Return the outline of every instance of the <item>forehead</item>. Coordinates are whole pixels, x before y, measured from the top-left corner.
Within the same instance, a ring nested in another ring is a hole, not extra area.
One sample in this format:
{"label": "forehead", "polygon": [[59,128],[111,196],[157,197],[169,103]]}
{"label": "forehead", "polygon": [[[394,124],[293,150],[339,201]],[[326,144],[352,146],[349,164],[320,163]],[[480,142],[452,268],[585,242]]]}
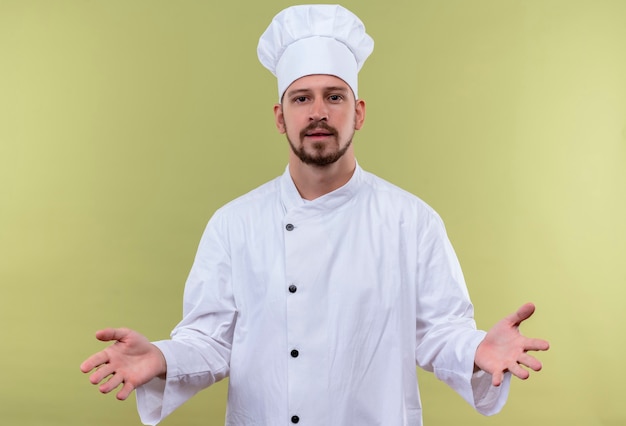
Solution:
{"label": "forehead", "polygon": [[335,89],[339,89],[347,91],[351,90],[349,85],[343,80],[333,75],[319,74],[315,74],[302,77],[296,80],[287,88],[286,93],[290,93],[300,91],[306,91],[325,90],[330,88]]}

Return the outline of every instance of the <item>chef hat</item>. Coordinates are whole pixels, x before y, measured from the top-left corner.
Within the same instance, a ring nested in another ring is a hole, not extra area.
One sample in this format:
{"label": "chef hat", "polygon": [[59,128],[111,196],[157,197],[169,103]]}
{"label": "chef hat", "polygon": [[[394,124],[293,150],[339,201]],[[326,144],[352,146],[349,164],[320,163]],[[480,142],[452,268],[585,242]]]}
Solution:
{"label": "chef hat", "polygon": [[317,74],[327,74],[339,77],[349,85],[357,98],[357,74],[373,50],[374,41],[365,31],[364,24],[356,15],[339,5],[301,5],[288,8],[277,14],[259,40],[257,51],[260,62],[278,78],[279,102],[289,85],[303,76]]}

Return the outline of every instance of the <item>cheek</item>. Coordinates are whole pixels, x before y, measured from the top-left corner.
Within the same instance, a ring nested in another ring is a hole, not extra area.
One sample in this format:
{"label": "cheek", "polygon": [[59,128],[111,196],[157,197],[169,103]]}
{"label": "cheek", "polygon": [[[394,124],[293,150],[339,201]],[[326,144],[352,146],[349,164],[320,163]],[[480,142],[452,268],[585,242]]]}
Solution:
{"label": "cheek", "polygon": [[340,118],[340,128],[346,132],[351,132],[355,130],[357,125],[357,118],[356,114],[352,113],[344,113]]}
{"label": "cheek", "polygon": [[283,124],[282,122],[284,133],[288,133],[292,134],[295,133],[299,133],[301,129],[302,129],[308,125],[308,122],[304,122],[293,115],[283,116]]}

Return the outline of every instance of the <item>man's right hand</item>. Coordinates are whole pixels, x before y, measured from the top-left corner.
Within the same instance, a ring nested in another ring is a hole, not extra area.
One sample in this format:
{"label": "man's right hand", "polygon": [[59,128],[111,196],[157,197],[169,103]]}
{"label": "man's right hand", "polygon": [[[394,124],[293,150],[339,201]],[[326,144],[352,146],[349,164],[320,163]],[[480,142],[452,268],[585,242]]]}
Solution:
{"label": "man's right hand", "polygon": [[138,332],[125,328],[109,328],[96,332],[96,339],[103,341],[115,341],[115,343],[101,351],[94,354],[88,358],[79,367],[84,374],[96,369],[89,377],[91,384],[100,384],[99,389],[101,393],[108,393],[123,384],[116,396],[118,400],[125,400],[133,390],[158,376],[164,377],[167,369],[166,362],[162,352],[145,337]]}

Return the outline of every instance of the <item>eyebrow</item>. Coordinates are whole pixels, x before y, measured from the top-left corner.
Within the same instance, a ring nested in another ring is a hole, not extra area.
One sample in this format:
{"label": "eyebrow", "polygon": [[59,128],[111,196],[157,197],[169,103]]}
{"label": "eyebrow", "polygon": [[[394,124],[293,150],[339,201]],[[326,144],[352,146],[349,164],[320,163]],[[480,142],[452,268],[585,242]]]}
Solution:
{"label": "eyebrow", "polygon": [[[338,86],[330,86],[328,87],[324,87],[323,90],[325,92],[338,92],[347,93],[348,89],[344,87]],[[305,93],[309,93],[313,91],[312,89],[307,88],[303,88],[301,89],[297,89],[286,92],[288,97],[292,97],[298,94]]]}

